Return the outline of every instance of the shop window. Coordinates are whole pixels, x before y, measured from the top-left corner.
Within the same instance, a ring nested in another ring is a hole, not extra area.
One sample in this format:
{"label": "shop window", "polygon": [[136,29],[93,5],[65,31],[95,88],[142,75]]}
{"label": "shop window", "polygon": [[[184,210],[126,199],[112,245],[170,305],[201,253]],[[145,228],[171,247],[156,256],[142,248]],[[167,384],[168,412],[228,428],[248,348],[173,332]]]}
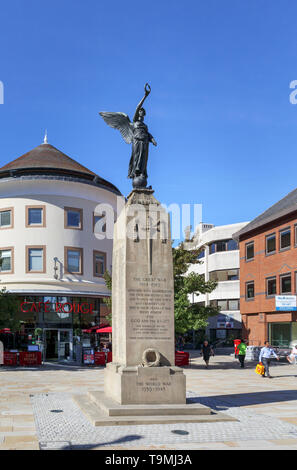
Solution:
{"label": "shop window", "polygon": [[273,234],[266,237],[266,254],[271,254],[276,252],[276,236],[277,235]]}
{"label": "shop window", "polygon": [[291,246],[291,231],[292,230],[288,229],[280,232],[280,250],[288,248]]}
{"label": "shop window", "polygon": [[272,277],[274,278],[267,278],[266,283],[266,295],[268,296],[272,296],[276,294],[276,277]]}
{"label": "shop window", "polygon": [[95,277],[103,277],[104,274],[106,270],[106,253],[101,252],[97,251],[94,251],[93,255],[94,271],[93,273]]}
{"label": "shop window", "polygon": [[73,229],[82,230],[83,228],[83,210],[78,208],[65,207],[64,210],[64,227],[68,229]]}
{"label": "shop window", "polygon": [[254,299],[255,294],[254,287],[254,281],[251,281],[246,283],[246,298],[247,300]]}
{"label": "shop window", "polygon": [[283,294],[291,293],[291,274],[286,274],[288,275],[284,275],[280,276],[280,293]]}
{"label": "shop window", "polygon": [[66,273],[75,274],[83,274],[83,249],[81,248],[69,247],[65,247],[65,260],[66,264],[65,269]]}
{"label": "shop window", "polygon": [[29,273],[45,273],[46,269],[45,268],[46,263],[45,260],[45,247],[43,246],[27,246],[26,249],[26,272]]}
{"label": "shop window", "polygon": [[246,244],[246,260],[248,261],[254,259],[254,242],[253,242]]}
{"label": "shop window", "polygon": [[26,227],[45,227],[45,206],[26,206]]}
{"label": "shop window", "polygon": [[0,268],[0,272],[7,273],[12,273],[13,269],[13,248],[7,248],[5,249],[1,249],[0,252],[0,261],[1,259]]}
{"label": "shop window", "polygon": [[13,228],[13,208],[9,208],[5,209],[1,209],[0,212],[0,228]]}

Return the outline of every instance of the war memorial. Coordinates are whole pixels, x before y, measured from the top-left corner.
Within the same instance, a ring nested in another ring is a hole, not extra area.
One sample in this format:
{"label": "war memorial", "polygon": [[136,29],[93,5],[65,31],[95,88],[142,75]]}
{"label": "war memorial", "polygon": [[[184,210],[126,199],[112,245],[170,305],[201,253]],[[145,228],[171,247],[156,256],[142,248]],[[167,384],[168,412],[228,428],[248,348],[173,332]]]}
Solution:
{"label": "war memorial", "polygon": [[147,167],[149,143],[157,144],[143,121],[145,112],[142,106],[150,91],[150,87],[146,83],[144,97],[137,106],[133,121],[124,113],[101,112],[100,114],[108,125],[119,130],[127,143],[132,145],[132,155],[130,160],[128,177],[132,179],[133,189],[127,198],[125,206],[119,215],[114,227],[112,274],[112,319],[113,341],[113,361],[107,365],[104,377],[104,392],[90,392],[86,395],[74,396],[75,400],[94,425],[171,423],[178,422],[199,422],[207,416],[212,420],[226,420],[231,419],[219,413],[215,413],[209,408],[200,404],[186,402],[186,378],[183,369],[175,366],[174,301],[173,266],[169,215],[154,196],[154,190],[147,186]]}

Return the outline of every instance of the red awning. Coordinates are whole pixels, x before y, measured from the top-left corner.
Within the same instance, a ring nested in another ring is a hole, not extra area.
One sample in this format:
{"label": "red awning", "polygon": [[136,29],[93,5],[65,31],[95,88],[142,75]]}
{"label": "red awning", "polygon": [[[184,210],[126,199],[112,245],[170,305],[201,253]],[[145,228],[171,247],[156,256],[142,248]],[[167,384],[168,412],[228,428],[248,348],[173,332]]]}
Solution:
{"label": "red awning", "polygon": [[12,333],[10,329],[11,328],[3,328],[5,329],[1,329],[0,332],[2,334],[6,334],[7,333],[12,334]]}
{"label": "red awning", "polygon": [[96,333],[112,333],[112,327],[108,326],[110,327],[101,328],[96,330]]}
{"label": "red awning", "polygon": [[106,325],[107,324],[102,324],[100,325],[94,326],[87,329],[83,329],[82,332],[85,333],[97,333],[97,330],[101,328],[101,329],[105,327]]}

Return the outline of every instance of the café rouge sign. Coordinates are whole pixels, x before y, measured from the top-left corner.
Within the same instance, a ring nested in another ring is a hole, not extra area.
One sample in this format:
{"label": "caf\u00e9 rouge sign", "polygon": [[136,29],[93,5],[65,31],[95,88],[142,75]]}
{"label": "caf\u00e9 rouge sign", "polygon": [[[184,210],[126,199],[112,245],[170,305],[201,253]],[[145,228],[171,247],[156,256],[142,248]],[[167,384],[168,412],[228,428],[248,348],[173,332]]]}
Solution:
{"label": "caf\u00e9 rouge sign", "polygon": [[39,303],[31,302],[22,302],[20,308],[21,306],[21,311],[25,313],[30,312],[43,312],[48,313],[52,312],[61,313],[74,313],[93,314],[94,305],[86,302],[78,303],[68,303],[70,302],[60,303],[59,302],[53,303],[48,301],[46,302],[37,302]]}

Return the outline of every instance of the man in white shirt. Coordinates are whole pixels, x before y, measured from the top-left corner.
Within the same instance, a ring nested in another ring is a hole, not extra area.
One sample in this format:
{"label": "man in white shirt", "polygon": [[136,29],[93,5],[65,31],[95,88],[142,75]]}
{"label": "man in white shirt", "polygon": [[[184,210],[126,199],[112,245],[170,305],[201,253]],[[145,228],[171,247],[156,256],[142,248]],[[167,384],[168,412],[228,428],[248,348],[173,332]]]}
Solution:
{"label": "man in white shirt", "polygon": [[265,341],[264,343],[264,347],[261,349],[259,357],[259,362],[263,363],[265,369],[263,374],[262,377],[265,377],[265,372],[267,375],[267,377],[271,378],[271,376],[269,372],[269,368],[271,357],[274,356],[278,361],[279,359],[279,358],[269,343],[269,341]]}

